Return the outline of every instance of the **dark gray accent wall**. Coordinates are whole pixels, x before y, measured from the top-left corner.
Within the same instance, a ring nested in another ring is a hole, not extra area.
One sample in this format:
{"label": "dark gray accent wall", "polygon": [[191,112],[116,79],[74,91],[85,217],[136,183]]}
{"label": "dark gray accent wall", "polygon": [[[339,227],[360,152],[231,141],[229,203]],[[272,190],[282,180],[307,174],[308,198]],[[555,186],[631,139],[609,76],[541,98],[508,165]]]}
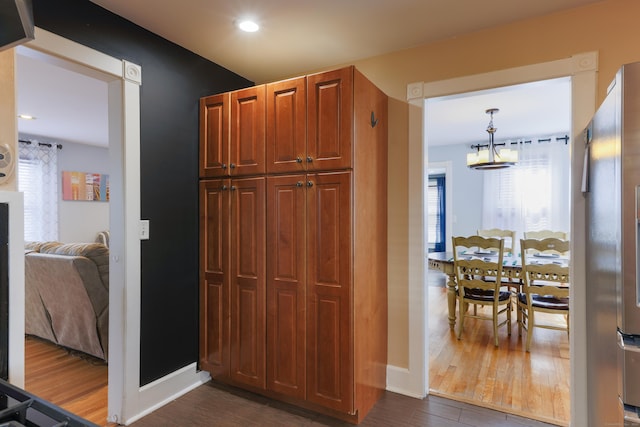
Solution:
{"label": "dark gray accent wall", "polygon": [[254,85],[250,81],[162,38],[86,0],[33,0],[33,7],[36,26],[117,58],[127,60],[142,66],[141,107],[141,217],[150,220],[150,240],[142,241],[141,328],[141,363],[140,384],[145,385],[198,359],[198,103],[200,97]]}
{"label": "dark gray accent wall", "polygon": [[6,203],[0,203],[0,378],[3,380],[8,380],[9,344],[9,306],[8,302],[9,296],[9,250],[8,246],[9,242],[9,205]]}

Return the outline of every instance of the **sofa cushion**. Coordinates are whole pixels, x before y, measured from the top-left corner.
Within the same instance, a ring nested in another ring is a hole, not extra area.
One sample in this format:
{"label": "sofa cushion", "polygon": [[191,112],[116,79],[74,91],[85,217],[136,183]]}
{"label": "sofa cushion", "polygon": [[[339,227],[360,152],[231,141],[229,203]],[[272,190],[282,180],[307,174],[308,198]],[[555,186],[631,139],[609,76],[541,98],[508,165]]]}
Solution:
{"label": "sofa cushion", "polygon": [[94,262],[98,269],[102,282],[106,289],[108,289],[109,283],[109,250],[104,244],[98,243],[64,243],[66,244],[50,245],[43,245],[40,249],[40,253],[44,253],[60,255],[83,256]]}
{"label": "sofa cushion", "polygon": [[44,249],[46,253],[46,251],[58,246],[62,245],[63,243],[55,241],[26,241],[25,244],[25,250],[37,252],[41,252]]}

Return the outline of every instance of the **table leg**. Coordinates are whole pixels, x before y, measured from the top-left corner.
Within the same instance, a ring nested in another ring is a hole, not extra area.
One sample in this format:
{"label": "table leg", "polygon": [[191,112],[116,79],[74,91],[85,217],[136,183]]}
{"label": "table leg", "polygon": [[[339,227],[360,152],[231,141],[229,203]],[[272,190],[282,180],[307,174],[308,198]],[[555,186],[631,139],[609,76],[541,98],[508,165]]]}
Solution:
{"label": "table leg", "polygon": [[448,274],[447,290],[448,308],[448,317],[449,321],[450,329],[454,329],[456,320],[456,306],[457,296],[455,278],[455,274]]}

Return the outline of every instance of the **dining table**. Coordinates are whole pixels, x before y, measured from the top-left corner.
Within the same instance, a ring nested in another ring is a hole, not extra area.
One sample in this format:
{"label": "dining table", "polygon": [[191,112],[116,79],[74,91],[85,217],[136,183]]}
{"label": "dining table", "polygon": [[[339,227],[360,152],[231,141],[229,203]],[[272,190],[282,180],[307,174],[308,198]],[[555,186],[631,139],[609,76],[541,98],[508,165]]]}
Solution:
{"label": "dining table", "polygon": [[[454,329],[456,321],[457,291],[456,277],[454,269],[454,257],[452,252],[432,252],[428,254],[428,265],[430,269],[437,270],[447,275],[448,279],[446,284],[447,288],[448,318],[450,328]],[[508,279],[514,283],[521,283],[522,266],[521,255],[509,253],[503,256],[503,260],[502,277]],[[557,255],[545,254],[533,254],[532,257],[538,258],[539,262],[553,262],[568,265],[569,260],[565,257],[561,257]],[[488,258],[495,258],[495,256],[484,254],[481,257]],[[470,256],[479,256],[471,254],[464,254]]]}

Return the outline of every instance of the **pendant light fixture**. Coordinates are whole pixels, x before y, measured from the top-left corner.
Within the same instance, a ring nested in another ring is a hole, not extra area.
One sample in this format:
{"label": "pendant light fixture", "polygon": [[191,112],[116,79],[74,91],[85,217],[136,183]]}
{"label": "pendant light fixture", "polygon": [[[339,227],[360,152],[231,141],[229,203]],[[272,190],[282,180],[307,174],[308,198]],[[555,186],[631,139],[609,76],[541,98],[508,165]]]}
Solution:
{"label": "pendant light fixture", "polygon": [[[497,130],[494,126],[493,121],[493,116],[500,110],[497,108],[486,109],[486,113],[490,115],[490,120],[486,130],[489,134],[489,144],[482,144],[472,145],[471,148],[477,151],[467,154],[467,166],[474,169],[485,170],[500,169],[509,167],[518,163],[518,151],[507,148],[505,143],[496,144],[494,141],[494,135]],[[498,151],[496,148],[498,146],[506,146]]]}

